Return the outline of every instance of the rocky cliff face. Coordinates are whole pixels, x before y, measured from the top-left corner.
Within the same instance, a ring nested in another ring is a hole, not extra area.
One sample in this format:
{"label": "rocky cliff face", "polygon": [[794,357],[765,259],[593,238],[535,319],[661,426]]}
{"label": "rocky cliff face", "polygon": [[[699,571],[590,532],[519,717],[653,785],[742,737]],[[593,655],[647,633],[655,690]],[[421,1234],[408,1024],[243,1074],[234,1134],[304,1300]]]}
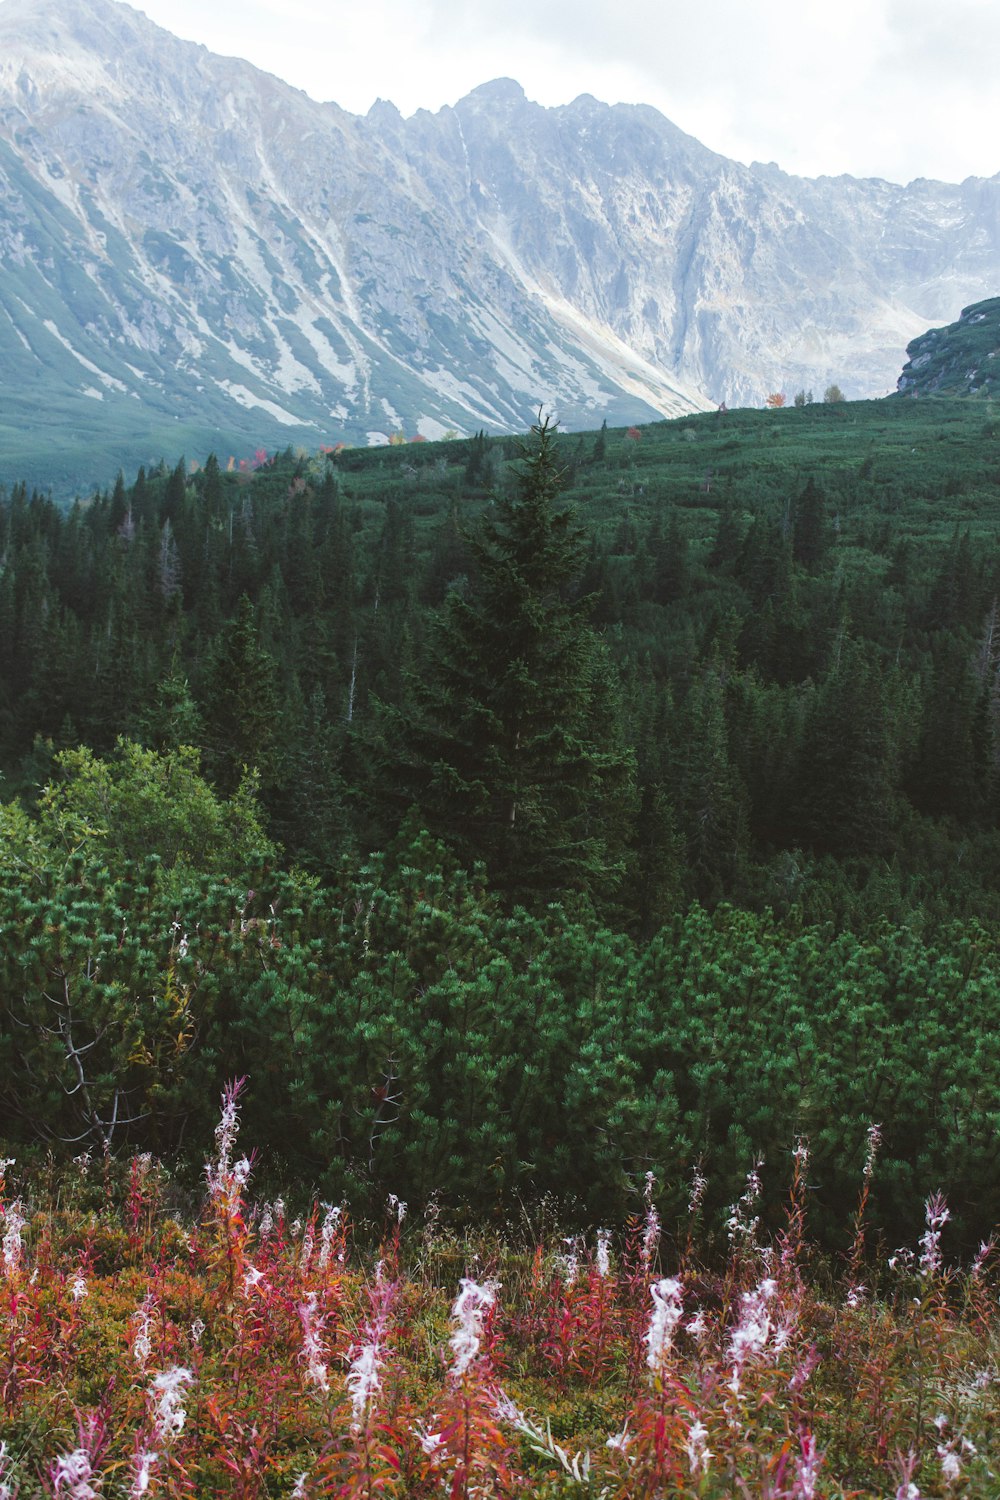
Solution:
{"label": "rocky cliff face", "polygon": [[509,80],[481,86],[454,108],[405,120],[387,103],[360,118],[311,99],[252,67],[177,40],[116,0],[6,0],[0,8],[0,374],[8,388],[71,412],[79,399],[112,413],[142,412],[223,433],[231,428],[316,442],[374,432],[523,427],[543,402],[571,426],[679,413],[716,402],[758,402],[768,390],[838,383],[847,395],[878,394],[893,386],[908,339],[1000,285],[1000,177],[957,185],[790,178],[773,166],[742,167],[713,154],[648,107],[602,105],[587,95],[558,110],[537,107]]}

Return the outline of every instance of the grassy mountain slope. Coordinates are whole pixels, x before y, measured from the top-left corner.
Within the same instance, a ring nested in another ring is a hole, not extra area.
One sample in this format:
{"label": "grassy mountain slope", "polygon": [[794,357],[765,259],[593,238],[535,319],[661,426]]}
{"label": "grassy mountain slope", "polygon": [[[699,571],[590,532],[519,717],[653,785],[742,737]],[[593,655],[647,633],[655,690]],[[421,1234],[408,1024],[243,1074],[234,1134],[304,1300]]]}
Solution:
{"label": "grassy mountain slope", "polygon": [[907,345],[908,360],[898,382],[898,393],[909,396],[938,395],[994,396],[1000,393],[1000,369],[995,363],[1000,347],[1000,297],[980,301],[963,309],[959,319],[946,327],[931,329]]}

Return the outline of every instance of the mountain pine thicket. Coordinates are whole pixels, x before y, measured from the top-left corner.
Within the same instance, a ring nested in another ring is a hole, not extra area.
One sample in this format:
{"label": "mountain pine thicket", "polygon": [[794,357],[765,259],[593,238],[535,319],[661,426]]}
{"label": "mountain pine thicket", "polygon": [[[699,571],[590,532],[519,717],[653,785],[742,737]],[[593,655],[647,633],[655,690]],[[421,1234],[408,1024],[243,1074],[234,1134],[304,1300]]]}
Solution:
{"label": "mountain pine thicket", "polygon": [[208,1132],[220,1080],[248,1072],[247,1119],[299,1183],[366,1201],[389,1190],[419,1201],[436,1189],[469,1212],[505,1211],[515,1197],[554,1193],[568,1218],[625,1216],[648,1169],[658,1173],[665,1212],[680,1204],[692,1164],[705,1163],[717,1205],[730,1201],[755,1151],[780,1165],[797,1134],[808,1135],[829,1236],[843,1223],[871,1120],[885,1125],[886,1163],[877,1207],[890,1231],[928,1190],[945,1187],[968,1236],[992,1227],[1000,1207],[995,1141],[1000,1092],[1000,968],[999,449],[991,410],[978,403],[889,401],[733,412],[598,434],[562,434],[543,421],[525,446],[507,438],[271,458],[254,473],[163,466],[64,509],[14,483],[0,503],[0,754],[8,800],[0,810],[0,1105],[10,1141],[179,1151]]}

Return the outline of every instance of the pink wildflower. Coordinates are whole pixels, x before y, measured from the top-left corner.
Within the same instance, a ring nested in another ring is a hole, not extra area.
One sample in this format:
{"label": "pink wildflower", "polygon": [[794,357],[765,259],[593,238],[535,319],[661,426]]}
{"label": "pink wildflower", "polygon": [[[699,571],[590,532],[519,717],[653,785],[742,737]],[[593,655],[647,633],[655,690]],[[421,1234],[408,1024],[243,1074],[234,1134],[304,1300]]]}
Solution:
{"label": "pink wildflower", "polygon": [[920,1274],[925,1277],[937,1274],[941,1269],[940,1238],[941,1230],[950,1217],[944,1196],[939,1192],[926,1199],[925,1210],[927,1228],[919,1243],[922,1251],[920,1259]]}

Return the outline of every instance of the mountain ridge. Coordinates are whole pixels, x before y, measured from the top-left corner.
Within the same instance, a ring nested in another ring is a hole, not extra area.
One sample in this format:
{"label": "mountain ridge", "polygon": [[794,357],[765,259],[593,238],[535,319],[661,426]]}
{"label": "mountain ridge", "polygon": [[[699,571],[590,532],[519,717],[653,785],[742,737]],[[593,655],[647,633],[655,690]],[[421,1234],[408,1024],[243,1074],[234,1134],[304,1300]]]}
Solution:
{"label": "mountain ridge", "polygon": [[155,441],[171,452],[254,442],[383,441],[392,433],[522,429],[543,403],[572,427],[680,415],[724,401],[757,404],[770,389],[837,382],[848,395],[880,394],[894,385],[907,341],[1000,284],[1000,176],[957,185],[791,177],[775,165],[729,163],[646,105],[606,105],[586,95],[550,110],[531,102],[514,80],[492,80],[441,110],[404,116],[385,100],[355,117],[241,61],[176,38],[119,0],[3,0],[0,22],[0,373],[13,395],[11,423],[0,435],[12,456],[39,406],[55,414],[68,449],[109,424],[131,457]]}

